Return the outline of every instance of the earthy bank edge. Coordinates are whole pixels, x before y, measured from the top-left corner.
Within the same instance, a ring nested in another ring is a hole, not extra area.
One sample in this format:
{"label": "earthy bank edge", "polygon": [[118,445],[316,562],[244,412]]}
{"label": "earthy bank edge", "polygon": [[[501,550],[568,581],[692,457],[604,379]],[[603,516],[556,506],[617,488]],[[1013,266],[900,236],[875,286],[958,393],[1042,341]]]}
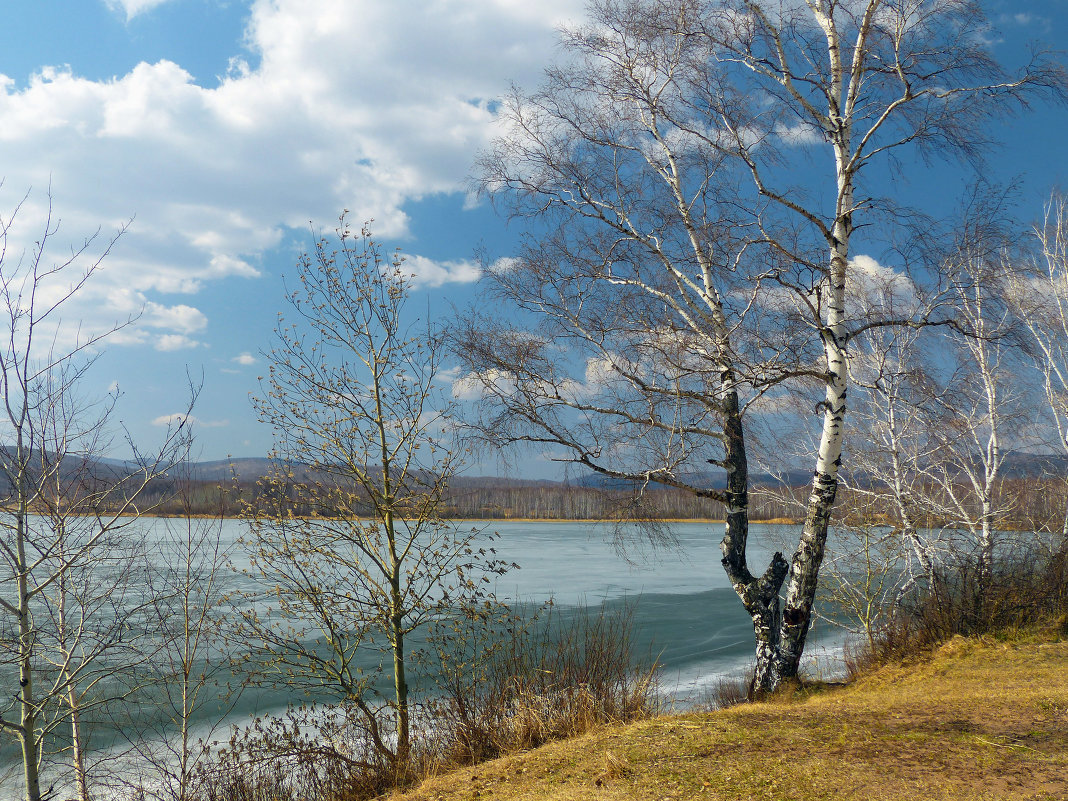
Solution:
{"label": "earthy bank edge", "polygon": [[1068,642],[1037,637],[1020,641],[966,640],[957,636],[926,660],[884,667],[846,687],[792,689],[765,703],[745,705],[714,713],[667,716],[626,726],[609,726],[581,737],[432,778],[415,790],[389,797],[406,801],[485,799],[524,801],[718,799],[722,801],[898,798],[903,799],[1068,799]]}

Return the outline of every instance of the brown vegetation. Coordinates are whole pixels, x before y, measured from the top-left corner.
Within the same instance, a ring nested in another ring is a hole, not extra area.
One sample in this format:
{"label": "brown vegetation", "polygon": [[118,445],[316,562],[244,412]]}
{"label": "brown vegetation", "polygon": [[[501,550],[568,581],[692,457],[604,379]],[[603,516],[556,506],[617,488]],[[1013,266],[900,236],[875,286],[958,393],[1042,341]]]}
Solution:
{"label": "brown vegetation", "polygon": [[628,609],[620,613],[586,612],[566,621],[550,606],[528,622],[506,615],[490,622],[479,613],[437,626],[429,642],[439,667],[436,685],[440,693],[414,708],[415,729],[406,765],[389,762],[373,745],[359,711],[340,704],[327,716],[320,707],[297,708],[282,716],[258,721],[252,728],[235,734],[226,748],[201,770],[201,801],[258,801],[262,799],[303,798],[312,801],[363,801],[397,788],[409,787],[428,776],[582,734],[610,723],[624,723],[647,718],[657,710],[656,664],[634,665],[631,653],[632,617]]}
{"label": "brown vegetation", "polygon": [[[443,496],[442,516],[450,519],[531,520],[602,520],[607,519],[724,520],[724,509],[721,503],[669,488],[646,489],[640,507],[633,504],[633,493],[625,489],[609,489],[550,481],[530,481],[487,477],[456,479]],[[1068,501],[1068,487],[1063,478],[1024,477],[1002,479],[998,495],[1012,500],[1005,517],[997,522],[1002,530],[1060,531]],[[255,509],[267,502],[262,489],[254,480],[242,480],[224,484],[214,480],[194,482],[191,499],[194,510],[213,515],[221,506],[226,516],[240,517],[246,501]],[[790,525],[800,519],[810,487],[757,489],[750,501],[751,521]],[[844,524],[893,522],[894,510],[882,507],[866,496],[843,487],[838,494],[836,512]],[[186,515],[169,479],[159,479],[148,488],[146,502],[157,516]],[[924,528],[953,527],[953,521],[930,518],[919,521]],[[300,486],[296,484],[292,490],[295,501]]]}
{"label": "brown vegetation", "polygon": [[887,798],[973,801],[980,799],[1064,799],[1068,793],[1068,642],[1029,637],[1006,642],[956,638],[923,660],[886,666],[845,688],[807,687],[786,689],[769,702],[737,706],[719,712],[656,718],[629,726],[606,726],[578,738],[434,778],[398,798],[410,801],[493,799],[500,801],[544,801],[697,799],[783,801]]}

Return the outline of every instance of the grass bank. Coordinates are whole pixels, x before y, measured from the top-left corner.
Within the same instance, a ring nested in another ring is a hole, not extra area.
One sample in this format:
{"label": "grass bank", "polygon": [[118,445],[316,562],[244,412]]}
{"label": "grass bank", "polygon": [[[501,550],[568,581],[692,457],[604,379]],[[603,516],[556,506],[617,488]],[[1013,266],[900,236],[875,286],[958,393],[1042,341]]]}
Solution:
{"label": "grass bank", "polygon": [[768,701],[710,713],[663,717],[628,725],[605,726],[583,736],[432,778],[411,792],[389,797],[406,801],[492,800],[497,801],[661,801],[665,799],[719,799],[723,801],[809,801],[817,799],[1068,799],[1068,642],[1038,635],[1007,640],[955,638],[927,656],[878,669],[845,687],[797,688]]}

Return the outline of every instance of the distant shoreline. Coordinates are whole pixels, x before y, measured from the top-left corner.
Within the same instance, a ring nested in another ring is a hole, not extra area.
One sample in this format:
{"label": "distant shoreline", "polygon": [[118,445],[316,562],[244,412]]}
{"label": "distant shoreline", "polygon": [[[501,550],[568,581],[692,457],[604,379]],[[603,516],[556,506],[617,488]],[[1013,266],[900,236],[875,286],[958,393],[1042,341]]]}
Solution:
{"label": "distant shoreline", "polygon": [[[622,521],[610,518],[484,517],[442,518],[447,522],[512,523],[613,523],[621,522],[630,523],[694,523],[725,524],[725,519],[707,518],[647,518]],[[138,518],[172,520],[180,519],[201,520],[237,520],[248,519],[235,515],[216,515],[205,513],[163,513],[148,511],[137,513],[130,512],[114,515],[120,518]],[[750,518],[749,524],[782,525],[799,525],[800,521],[789,518],[780,517],[763,520]],[[88,514],[72,514],[71,517],[93,517]],[[375,519],[368,517],[359,517],[358,520],[365,521]],[[30,513],[43,517],[38,511]],[[100,517],[112,517],[109,513]],[[338,518],[321,518],[325,520]]]}
{"label": "distant shoreline", "polygon": [[[460,518],[446,518],[446,520],[457,522],[469,521],[474,522],[561,523],[615,523],[619,522],[634,523],[696,523],[725,524],[725,519],[709,518],[649,518],[621,521],[610,518],[535,518],[519,517],[497,518],[478,518],[462,517]],[[764,520],[750,519],[749,524],[788,525],[798,525],[799,521],[783,517]]]}

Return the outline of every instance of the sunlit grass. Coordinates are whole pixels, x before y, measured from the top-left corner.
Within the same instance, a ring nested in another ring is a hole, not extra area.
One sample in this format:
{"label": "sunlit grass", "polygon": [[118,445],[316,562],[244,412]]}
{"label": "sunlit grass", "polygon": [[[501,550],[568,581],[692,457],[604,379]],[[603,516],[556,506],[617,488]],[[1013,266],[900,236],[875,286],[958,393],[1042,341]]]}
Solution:
{"label": "sunlit grass", "polygon": [[402,797],[408,801],[439,799],[561,800],[582,799],[700,799],[790,801],[837,799],[1068,799],[1068,643],[1025,634],[1007,641],[953,639],[929,657],[880,668],[845,687],[794,687],[765,703],[745,704],[718,712],[658,718],[626,726],[605,726],[587,735],[428,780],[420,788]]}

